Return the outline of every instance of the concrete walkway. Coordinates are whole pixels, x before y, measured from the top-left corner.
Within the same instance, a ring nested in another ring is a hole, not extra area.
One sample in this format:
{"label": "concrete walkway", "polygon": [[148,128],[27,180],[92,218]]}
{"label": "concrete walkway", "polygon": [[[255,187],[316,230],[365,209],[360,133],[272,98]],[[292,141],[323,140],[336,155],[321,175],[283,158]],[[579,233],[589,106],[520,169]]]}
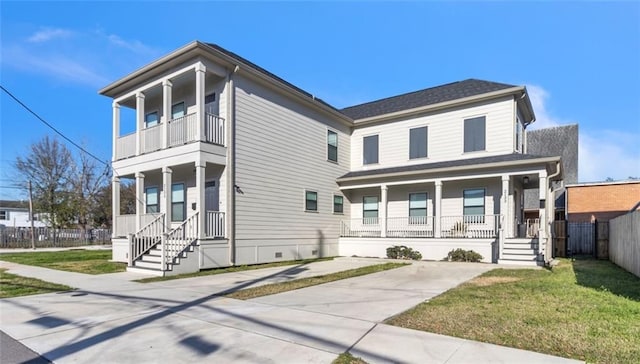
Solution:
{"label": "concrete walkway", "polygon": [[385,325],[380,322],[483,272],[497,267],[496,265],[419,262],[406,267],[247,301],[224,298],[220,295],[235,289],[323,274],[379,263],[377,259],[338,258],[332,261],[264,269],[145,284],[130,281],[142,277],[131,272],[94,276],[0,262],[0,266],[13,273],[77,287],[74,291],[0,300],[0,329],[29,348],[55,363],[82,362],[127,363],[212,361],[219,362],[273,363],[331,363],[337,355],[348,350],[371,363],[402,362],[406,363],[519,362],[563,363],[572,361],[556,357]]}

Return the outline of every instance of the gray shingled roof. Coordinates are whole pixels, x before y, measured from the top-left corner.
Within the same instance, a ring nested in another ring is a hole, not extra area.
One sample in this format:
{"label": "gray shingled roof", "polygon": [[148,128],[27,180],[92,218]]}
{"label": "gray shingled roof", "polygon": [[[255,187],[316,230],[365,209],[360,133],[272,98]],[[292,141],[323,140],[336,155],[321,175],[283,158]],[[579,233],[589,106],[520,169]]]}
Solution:
{"label": "gray shingled roof", "polygon": [[486,93],[516,87],[512,85],[481,80],[473,79],[467,79],[467,80],[455,82],[430,88],[395,96],[374,101],[341,109],[341,112],[355,120],[425,106]]}
{"label": "gray shingled roof", "polygon": [[506,162],[526,161],[544,158],[550,157],[548,156],[514,153],[512,154],[467,159],[438,162],[385,168],[357,171],[350,172],[338,178],[338,180],[356,177],[365,177],[397,173],[419,171],[429,172],[429,170],[454,167],[491,164],[495,163]]}

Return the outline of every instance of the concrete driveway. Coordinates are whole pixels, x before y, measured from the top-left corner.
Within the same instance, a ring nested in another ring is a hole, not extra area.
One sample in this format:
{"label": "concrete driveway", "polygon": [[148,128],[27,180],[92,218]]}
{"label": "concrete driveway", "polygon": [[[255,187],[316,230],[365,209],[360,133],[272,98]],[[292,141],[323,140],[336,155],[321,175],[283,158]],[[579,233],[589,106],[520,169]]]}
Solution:
{"label": "concrete driveway", "polygon": [[57,363],[80,362],[123,363],[185,362],[312,363],[330,363],[339,354],[348,350],[371,363],[382,362],[462,362],[471,358],[475,362],[566,362],[561,358],[383,325],[378,322],[497,266],[482,264],[461,264],[420,262],[407,267],[247,301],[228,299],[219,295],[232,289],[333,272],[381,262],[373,259],[340,258],[330,261],[147,284],[129,281],[140,276],[127,273],[91,276],[0,262],[0,267],[9,268],[12,273],[40,278],[81,288],[75,291],[0,300],[0,329],[44,357]]}

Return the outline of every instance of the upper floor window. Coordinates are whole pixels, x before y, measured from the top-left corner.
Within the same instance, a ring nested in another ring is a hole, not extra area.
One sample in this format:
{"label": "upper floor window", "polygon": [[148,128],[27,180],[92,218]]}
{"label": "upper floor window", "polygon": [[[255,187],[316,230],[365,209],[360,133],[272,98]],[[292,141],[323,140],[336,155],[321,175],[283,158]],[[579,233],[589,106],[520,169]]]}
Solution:
{"label": "upper floor window", "polygon": [[379,141],[378,135],[373,135],[371,136],[367,136],[363,138],[363,164],[374,164],[378,163],[378,157],[379,147],[378,143]]}
{"label": "upper floor window", "polygon": [[468,152],[481,151],[485,150],[486,130],[486,120],[485,116],[481,116],[464,120],[464,152],[467,153]]}
{"label": "upper floor window", "polygon": [[317,192],[313,191],[305,191],[305,210],[308,211],[317,211],[318,209],[317,200],[318,202],[318,196]]}
{"label": "upper floor window", "polygon": [[186,212],[185,207],[185,194],[184,183],[176,183],[172,184],[171,191],[171,221],[179,222],[185,220],[185,216]]}
{"label": "upper floor window", "polygon": [[172,119],[176,119],[181,117],[185,115],[185,106],[184,102],[180,102],[173,105],[171,111],[172,115]]}
{"label": "upper floor window", "polygon": [[159,121],[158,114],[157,112],[150,112],[152,113],[147,113],[145,116],[145,123],[147,128],[153,126],[157,125]]}
{"label": "upper floor window", "polygon": [[146,203],[146,213],[155,213],[159,212],[159,208],[158,189],[157,187],[149,187],[145,189]]}
{"label": "upper floor window", "polygon": [[0,210],[0,220],[9,220],[9,211],[5,210]]}
{"label": "upper floor window", "polygon": [[338,135],[335,131],[328,130],[327,135],[327,159],[330,161],[337,162],[338,160]]}
{"label": "upper floor window", "polygon": [[425,127],[421,127],[410,129],[410,138],[409,149],[410,159],[424,158],[427,157],[428,143],[428,130],[427,126],[423,126]]}
{"label": "upper floor window", "polygon": [[465,217],[465,223],[477,223],[484,222],[485,206],[485,188],[478,188],[476,189],[465,189],[463,192],[463,214]]}
{"label": "upper floor window", "polygon": [[343,210],[344,204],[344,200],[343,196],[338,195],[334,195],[333,210],[334,213],[337,213],[342,214],[344,209]]}

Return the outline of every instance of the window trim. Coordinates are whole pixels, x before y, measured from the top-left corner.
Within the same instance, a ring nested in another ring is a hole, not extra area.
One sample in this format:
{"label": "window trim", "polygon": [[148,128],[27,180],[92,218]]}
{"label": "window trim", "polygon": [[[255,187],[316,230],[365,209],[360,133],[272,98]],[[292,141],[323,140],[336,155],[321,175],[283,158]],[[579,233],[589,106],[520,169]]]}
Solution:
{"label": "window trim", "polygon": [[[462,213],[465,224],[474,223],[484,223],[486,214],[486,205],[487,203],[486,198],[487,196],[485,187],[472,187],[463,189],[462,194],[462,205],[463,213]],[[473,191],[475,190],[483,190],[483,200],[482,198],[483,204],[482,203],[483,210],[483,214],[465,214],[465,207],[480,207],[480,205],[465,206],[465,191]],[[466,216],[483,216],[478,221],[472,222],[467,222]]]}
{"label": "window trim", "polygon": [[[318,205],[319,199],[319,195],[317,191],[308,189],[304,189],[304,211],[306,212],[317,213],[319,212]],[[312,201],[307,198],[307,193],[311,193],[315,194],[315,205],[316,203],[315,209],[309,209],[308,202],[308,201]]]}
{"label": "window trim", "polygon": [[[363,135],[362,138],[362,164],[363,166],[374,165],[379,164],[380,156],[380,138],[379,134],[372,134],[368,135]],[[377,147],[376,160],[377,161],[373,162],[366,163],[365,156],[365,139],[373,137],[377,137]]]}
{"label": "window trim", "polygon": [[[339,159],[339,135],[337,131],[327,128],[327,141],[326,145],[327,153],[326,152],[327,161],[335,163],[338,163]],[[330,153],[331,147],[334,147],[330,144],[329,137],[331,133],[335,134],[335,160],[334,160],[330,158]]]}
{"label": "window trim", "polygon": [[[420,222],[412,222],[412,217],[418,217],[416,216],[411,216],[411,211],[414,210],[419,210],[418,208],[411,208],[411,195],[424,194],[426,198],[425,199],[425,208],[424,206],[425,216],[424,214],[425,220],[429,215],[429,195],[428,191],[415,191],[411,192],[408,192],[407,198],[408,206],[408,220],[409,224],[420,224]],[[421,210],[422,208],[419,209]]]}
{"label": "window trim", "polygon": [[[145,214],[150,214],[159,213],[160,211],[160,200],[159,187],[154,185],[150,185],[152,186],[145,187],[144,191],[145,197],[144,201],[145,205]],[[154,204],[150,204],[148,203],[149,199],[149,195],[148,191],[151,189],[155,189],[156,199],[156,203]],[[149,206],[156,206],[156,211],[149,211]]]}
{"label": "window trim", "polygon": [[[186,183],[184,182],[178,181],[180,182],[172,182],[171,187],[171,192],[170,190],[171,196],[171,222],[182,222],[186,220],[187,219],[186,208]],[[182,185],[182,188],[183,198],[182,202],[176,202],[173,198],[173,187],[177,185]],[[184,219],[180,220],[175,219],[173,215],[174,205],[178,205],[176,204],[182,204],[182,210],[183,218]]]}
{"label": "window trim", "polygon": [[[483,152],[487,152],[487,118],[486,114],[484,115],[471,116],[463,118],[463,154]],[[468,120],[480,119],[482,118],[484,122],[484,137],[483,148],[474,150],[467,151],[465,148],[466,126]]]}
{"label": "window trim", "polygon": [[[344,215],[344,196],[339,194],[333,194],[333,213],[336,214]],[[341,209],[343,211],[336,211],[336,197],[340,198],[341,200],[341,205],[340,203]]]}
{"label": "window trim", "polygon": [[[429,125],[423,125],[419,126],[409,127],[409,160],[427,159],[429,155],[429,147],[428,149],[429,143]],[[426,131],[425,150],[425,154],[424,156],[414,157],[411,156],[411,133],[413,130],[422,129],[423,127]]]}

